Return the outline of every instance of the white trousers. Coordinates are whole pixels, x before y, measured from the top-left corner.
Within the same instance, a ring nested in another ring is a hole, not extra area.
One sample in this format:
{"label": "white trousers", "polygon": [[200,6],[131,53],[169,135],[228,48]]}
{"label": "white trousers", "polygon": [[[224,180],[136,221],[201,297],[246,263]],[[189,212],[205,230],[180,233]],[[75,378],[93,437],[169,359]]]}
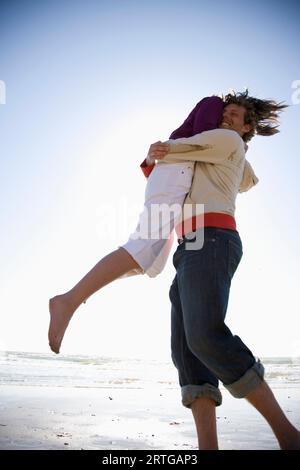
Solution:
{"label": "white trousers", "polygon": [[190,190],[193,175],[194,163],[189,161],[182,163],[166,163],[161,160],[156,164],[147,181],[145,192],[145,197],[144,208],[141,214],[135,231],[130,236],[127,242],[122,247],[131,255],[141,268],[141,272],[145,273],[150,277],[154,277],[161,273],[164,268],[173,244],[174,234],[174,229],[181,219],[183,203],[187,194]]}

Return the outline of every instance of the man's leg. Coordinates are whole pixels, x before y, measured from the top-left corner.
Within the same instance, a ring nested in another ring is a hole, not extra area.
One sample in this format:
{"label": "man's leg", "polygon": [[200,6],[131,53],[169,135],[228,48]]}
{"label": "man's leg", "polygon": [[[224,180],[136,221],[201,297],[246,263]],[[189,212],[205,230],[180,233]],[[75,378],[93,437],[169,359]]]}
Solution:
{"label": "man's leg", "polygon": [[[205,230],[205,240],[202,249],[193,251],[184,249],[175,257],[177,268],[178,290],[179,292],[186,338],[189,350],[225,385],[233,383],[240,379],[256,362],[252,353],[238,336],[233,335],[225,322],[231,282],[231,277],[228,271],[233,265],[229,256],[229,235],[218,232],[218,229],[209,228]],[[241,254],[238,236],[237,237],[237,250],[234,268],[238,264]]]}
{"label": "man's leg", "polygon": [[187,341],[190,349],[223,383],[233,396],[237,398],[246,398],[267,420],[274,432],[282,449],[300,449],[299,433],[287,419],[282,411],[270,389],[263,379],[263,368],[239,337],[233,335],[224,322],[226,312],[230,286],[230,280],[240,259],[238,241],[232,240],[229,247],[221,231],[216,229],[213,235],[213,230],[209,230],[203,249],[192,255],[185,253],[177,270],[179,288]]}
{"label": "man's leg", "polygon": [[218,450],[218,445],[215,407],[217,403],[220,406],[222,398],[218,388],[218,380],[194,354],[188,349],[183,321],[183,317],[178,290],[178,286],[176,276],[170,290],[170,299],[172,304],[171,317],[171,343],[172,359],[174,364],[178,371],[179,381],[182,393],[182,402],[184,406],[191,408],[197,431],[199,450]]}
{"label": "man's leg", "polygon": [[281,449],[290,450],[300,450],[300,433],[290,422],[285,415],[278,403],[273,393],[266,382],[264,380],[260,385],[247,395],[246,398],[262,415],[267,421],[271,427],[279,443]]}
{"label": "man's leg", "polygon": [[216,411],[215,413],[216,406],[215,402],[211,399],[203,397],[199,397],[191,405],[191,407],[197,431],[198,441],[199,450],[218,450],[217,428],[216,421]]}
{"label": "man's leg", "polygon": [[141,268],[125,249],[120,248],[102,259],[69,291],[64,294],[58,295],[49,300],[50,322],[48,336],[49,340],[49,344],[53,352],[59,353],[60,346],[66,329],[76,309],[89,297],[101,288],[132,270]]}

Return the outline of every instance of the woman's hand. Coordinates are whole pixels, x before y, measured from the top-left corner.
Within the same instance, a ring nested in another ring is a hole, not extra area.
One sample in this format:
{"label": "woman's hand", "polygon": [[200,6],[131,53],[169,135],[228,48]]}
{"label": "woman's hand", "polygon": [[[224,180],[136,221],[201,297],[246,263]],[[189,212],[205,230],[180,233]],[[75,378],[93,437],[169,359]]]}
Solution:
{"label": "woman's hand", "polygon": [[146,162],[148,166],[155,164],[155,160],[160,160],[164,158],[169,152],[170,148],[169,144],[165,144],[160,141],[157,142],[152,144],[151,144],[146,158]]}

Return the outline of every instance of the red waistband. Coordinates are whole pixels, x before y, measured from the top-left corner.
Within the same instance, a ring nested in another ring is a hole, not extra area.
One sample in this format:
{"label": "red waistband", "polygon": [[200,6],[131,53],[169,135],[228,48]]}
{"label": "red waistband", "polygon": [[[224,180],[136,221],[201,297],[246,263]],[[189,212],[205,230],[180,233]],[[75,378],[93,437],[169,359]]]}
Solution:
{"label": "red waistband", "polygon": [[190,219],[182,222],[176,227],[176,231],[178,238],[182,238],[186,234],[195,231],[201,227],[215,227],[236,230],[236,222],[233,216],[228,214],[220,213],[206,213],[199,216],[194,216]]}

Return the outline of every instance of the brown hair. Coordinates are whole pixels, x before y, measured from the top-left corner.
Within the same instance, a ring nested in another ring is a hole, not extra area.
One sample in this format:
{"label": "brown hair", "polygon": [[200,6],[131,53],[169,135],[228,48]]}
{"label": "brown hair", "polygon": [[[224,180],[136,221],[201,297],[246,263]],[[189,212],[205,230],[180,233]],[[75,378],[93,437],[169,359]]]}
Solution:
{"label": "brown hair", "polygon": [[242,106],[246,109],[244,120],[244,124],[251,124],[251,130],[243,135],[243,140],[246,142],[250,141],[255,134],[265,136],[270,136],[279,132],[278,118],[280,112],[288,106],[282,102],[277,103],[275,100],[263,100],[249,96],[247,88],[246,91],[242,92],[236,94],[234,91],[222,97],[225,107],[230,104],[234,104]]}

